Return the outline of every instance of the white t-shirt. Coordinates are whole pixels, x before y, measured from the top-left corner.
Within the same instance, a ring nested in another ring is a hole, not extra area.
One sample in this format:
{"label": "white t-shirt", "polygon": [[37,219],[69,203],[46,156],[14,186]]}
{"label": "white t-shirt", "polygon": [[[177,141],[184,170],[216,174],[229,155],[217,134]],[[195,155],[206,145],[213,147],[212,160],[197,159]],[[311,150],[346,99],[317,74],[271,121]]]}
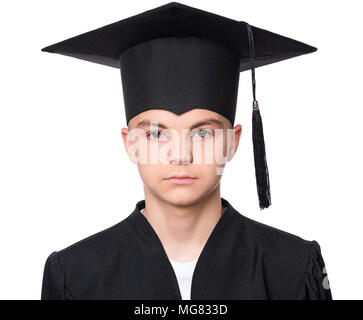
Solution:
{"label": "white t-shirt", "polygon": [[[186,262],[178,262],[173,260],[169,258],[169,260],[173,268],[177,278],[178,284],[182,297],[183,300],[190,300],[191,292],[191,286],[192,278],[195,266],[197,262],[198,258],[192,261]],[[141,213],[143,210],[142,208]]]}
{"label": "white t-shirt", "polygon": [[196,263],[198,259],[198,258],[192,261],[188,262],[178,262],[173,260],[169,258],[169,260],[171,263],[175,272],[182,297],[183,300],[190,300],[191,293],[191,289],[192,277]]}

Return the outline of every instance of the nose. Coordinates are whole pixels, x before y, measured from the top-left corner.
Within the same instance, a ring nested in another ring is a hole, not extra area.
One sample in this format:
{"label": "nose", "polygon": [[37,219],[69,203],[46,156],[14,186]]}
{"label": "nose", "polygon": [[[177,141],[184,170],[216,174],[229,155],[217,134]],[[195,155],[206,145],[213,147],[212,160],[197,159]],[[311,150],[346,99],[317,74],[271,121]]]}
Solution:
{"label": "nose", "polygon": [[169,162],[171,164],[187,164],[191,163],[192,159],[192,155],[190,146],[190,142],[189,135],[186,129],[180,134],[176,133],[172,135],[172,139],[170,151]]}

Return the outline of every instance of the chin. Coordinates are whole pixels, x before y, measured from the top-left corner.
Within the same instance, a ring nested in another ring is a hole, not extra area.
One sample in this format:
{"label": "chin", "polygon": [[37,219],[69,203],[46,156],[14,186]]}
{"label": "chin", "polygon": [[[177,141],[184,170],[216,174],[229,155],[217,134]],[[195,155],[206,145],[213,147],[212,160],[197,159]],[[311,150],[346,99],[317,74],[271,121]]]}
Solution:
{"label": "chin", "polygon": [[197,193],[195,190],[184,190],[180,188],[179,190],[174,190],[161,194],[160,197],[170,204],[177,206],[189,206],[199,202],[202,197],[203,197],[203,194],[199,189]]}

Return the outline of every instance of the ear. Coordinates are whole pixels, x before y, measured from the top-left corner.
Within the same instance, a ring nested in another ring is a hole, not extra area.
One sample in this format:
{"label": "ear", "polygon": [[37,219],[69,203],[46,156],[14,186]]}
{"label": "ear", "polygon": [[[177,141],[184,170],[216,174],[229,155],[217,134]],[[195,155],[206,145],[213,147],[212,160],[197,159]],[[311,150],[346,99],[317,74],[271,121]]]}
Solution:
{"label": "ear", "polygon": [[126,152],[131,162],[136,164],[139,160],[140,155],[139,151],[140,145],[140,137],[136,136],[136,139],[137,137],[139,142],[130,141],[134,138],[132,137],[133,133],[133,130],[137,130],[140,135],[143,131],[140,129],[134,129],[122,128],[121,132]]}
{"label": "ear", "polygon": [[233,133],[234,143],[230,143],[228,153],[228,162],[232,160],[237,150],[241,136],[242,132],[242,126],[239,124],[234,127],[233,128],[234,132]]}
{"label": "ear", "polygon": [[127,140],[129,132],[128,128],[122,128],[121,131],[121,133],[123,140],[126,151],[128,154],[129,147],[128,138]]}

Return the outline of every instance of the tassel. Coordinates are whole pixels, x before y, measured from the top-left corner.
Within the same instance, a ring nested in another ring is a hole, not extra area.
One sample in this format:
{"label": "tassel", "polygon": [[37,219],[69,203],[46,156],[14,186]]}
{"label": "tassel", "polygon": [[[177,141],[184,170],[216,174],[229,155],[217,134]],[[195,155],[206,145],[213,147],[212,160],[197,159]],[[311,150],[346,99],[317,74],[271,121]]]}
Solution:
{"label": "tassel", "polygon": [[259,205],[260,209],[268,208],[271,204],[271,195],[270,188],[269,175],[266,157],[264,138],[262,120],[259,108],[258,102],[256,99],[256,83],[255,78],[254,55],[254,46],[252,30],[249,24],[247,22],[246,24],[248,31],[249,42],[250,46],[251,66],[252,79],[253,99],[252,129],[252,131],[255,171],[257,189],[259,200]]}
{"label": "tassel", "polygon": [[262,120],[257,101],[255,100],[253,103],[252,128],[253,145],[254,153],[255,171],[257,188],[259,199],[259,205],[261,210],[270,206],[271,204],[271,198],[268,168],[266,158],[263,130]]}

